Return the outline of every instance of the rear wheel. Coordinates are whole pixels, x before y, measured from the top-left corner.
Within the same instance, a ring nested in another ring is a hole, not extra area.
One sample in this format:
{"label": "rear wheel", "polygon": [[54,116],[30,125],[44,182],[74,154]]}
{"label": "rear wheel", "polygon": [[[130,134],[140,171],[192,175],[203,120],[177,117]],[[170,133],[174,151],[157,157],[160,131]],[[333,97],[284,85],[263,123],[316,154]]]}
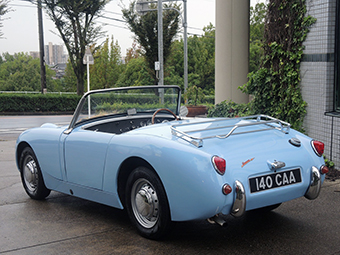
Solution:
{"label": "rear wheel", "polygon": [[150,239],[158,239],[168,233],[171,227],[170,211],[165,191],[161,182],[156,174],[146,167],[138,167],[129,176],[126,187],[126,206],[129,217],[131,221],[136,227],[139,233],[143,236]]}
{"label": "rear wheel", "polygon": [[46,188],[38,162],[36,157],[33,151],[30,147],[26,147],[23,151],[21,155],[20,162],[20,170],[22,183],[25,190],[28,195],[32,198],[37,200],[41,200],[45,198],[50,194],[50,190]]}

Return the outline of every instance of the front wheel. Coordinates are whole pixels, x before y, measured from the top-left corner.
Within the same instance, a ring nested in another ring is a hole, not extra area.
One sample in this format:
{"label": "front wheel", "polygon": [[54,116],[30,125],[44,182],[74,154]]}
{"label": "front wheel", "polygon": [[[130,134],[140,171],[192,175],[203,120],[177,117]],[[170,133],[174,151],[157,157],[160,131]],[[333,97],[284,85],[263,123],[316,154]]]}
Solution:
{"label": "front wheel", "polygon": [[172,224],[170,214],[169,206],[165,191],[161,182],[156,174],[148,168],[142,167],[137,167],[129,176],[126,187],[126,206],[129,217],[131,221],[136,227],[139,233],[143,236],[150,239],[158,239],[168,233]]}
{"label": "front wheel", "polygon": [[46,188],[40,168],[36,157],[33,151],[30,147],[26,147],[21,154],[20,161],[20,171],[22,183],[25,190],[28,195],[32,198],[37,200],[41,200],[45,198],[50,194],[50,190]]}

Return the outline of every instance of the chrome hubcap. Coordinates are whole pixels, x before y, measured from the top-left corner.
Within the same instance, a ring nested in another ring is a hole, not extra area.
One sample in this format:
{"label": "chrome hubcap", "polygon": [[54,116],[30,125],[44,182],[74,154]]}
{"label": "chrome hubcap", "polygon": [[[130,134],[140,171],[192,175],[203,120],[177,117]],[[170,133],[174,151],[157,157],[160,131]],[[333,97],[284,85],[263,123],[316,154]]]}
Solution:
{"label": "chrome hubcap", "polygon": [[36,162],[34,160],[31,156],[27,156],[24,162],[23,173],[24,180],[27,188],[30,192],[32,192],[36,191],[38,184],[38,178]]}
{"label": "chrome hubcap", "polygon": [[157,222],[159,215],[159,203],[158,199],[157,194],[154,189],[150,182],[145,179],[138,179],[132,187],[131,194],[131,201],[132,209],[136,219],[143,227],[148,228],[152,228]]}

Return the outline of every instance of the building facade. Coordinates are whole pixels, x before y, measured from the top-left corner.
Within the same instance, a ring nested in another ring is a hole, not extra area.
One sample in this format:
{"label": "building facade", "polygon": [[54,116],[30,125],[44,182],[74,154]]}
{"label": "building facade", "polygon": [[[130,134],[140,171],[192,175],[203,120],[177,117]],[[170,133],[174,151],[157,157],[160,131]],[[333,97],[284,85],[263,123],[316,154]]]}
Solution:
{"label": "building facade", "polygon": [[327,158],[331,160],[339,167],[340,163],[340,81],[339,75],[340,53],[340,0],[306,0],[308,14],[317,19],[316,23],[312,27],[304,44],[305,46],[303,60],[301,64],[301,86],[303,99],[307,102],[307,114],[304,120],[304,126],[308,135],[325,143],[325,154]]}
{"label": "building facade", "polygon": [[[303,99],[307,102],[307,114],[305,117],[303,125],[308,135],[325,143],[325,156],[329,159],[333,161],[338,169],[340,166],[340,0],[306,0],[307,10],[308,14],[317,19],[316,23],[312,26],[304,44],[305,48],[301,65],[301,87]],[[249,15],[243,14],[249,11],[250,0],[216,0],[216,72],[215,89],[216,93],[215,97],[216,103],[225,100],[241,101],[237,92],[237,88],[246,82],[247,65],[237,65],[241,57],[244,61],[248,61],[248,51],[244,50],[245,46],[240,47],[240,42],[249,41],[248,33],[237,33],[241,30],[248,31],[244,24],[249,24]]]}
{"label": "building facade", "polygon": [[48,45],[45,45],[44,51],[45,57],[45,62],[47,65],[54,66],[54,65],[67,62],[67,56],[64,54],[63,45],[53,45],[50,41]]}

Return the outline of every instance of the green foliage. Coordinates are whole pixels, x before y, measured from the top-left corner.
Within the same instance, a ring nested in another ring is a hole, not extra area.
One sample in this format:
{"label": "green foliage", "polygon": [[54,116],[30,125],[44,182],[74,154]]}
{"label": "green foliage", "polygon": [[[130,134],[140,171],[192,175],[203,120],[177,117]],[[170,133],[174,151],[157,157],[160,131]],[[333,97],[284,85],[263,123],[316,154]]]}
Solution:
{"label": "green foliage", "polygon": [[153,79],[148,71],[147,63],[146,62],[143,56],[140,57],[131,59],[127,64],[125,67],[125,70],[121,74],[117,82],[117,87],[137,86],[146,85],[155,85]]}
{"label": "green foliage", "polygon": [[208,117],[228,117],[232,118],[233,117],[237,117],[249,115],[249,108],[248,110],[249,105],[247,104],[238,104],[234,102],[230,101],[229,102],[225,101],[224,101],[214,106],[216,107],[211,108],[208,113]]}
{"label": "green foliage", "polygon": [[[196,85],[201,88],[206,95],[214,95],[215,77],[215,30],[214,25],[210,24],[203,28],[204,33],[201,37],[197,36],[189,36],[188,39],[188,87]],[[165,70],[166,80],[165,78],[166,84],[175,84],[181,86],[182,91],[184,91],[184,61],[183,52],[184,44],[183,39],[174,41],[172,45],[171,54],[169,57],[167,68]]]}
{"label": "green foliage", "polygon": [[[40,64],[39,59],[34,59],[26,54],[22,53],[17,53],[11,56],[8,52],[3,54],[3,59],[0,63],[0,91],[38,91],[41,89],[40,76]],[[46,66],[46,82],[48,91],[53,91],[58,88],[60,82],[52,79],[55,74],[56,73]]]}
{"label": "green foliage", "polygon": [[261,64],[263,57],[264,53],[263,48],[264,30],[265,18],[267,9],[267,5],[263,3],[257,3],[254,8],[252,5],[250,8],[250,45],[249,55],[250,53],[249,59],[250,63],[249,64],[249,72],[253,72],[258,70]]}
{"label": "green foliage", "polygon": [[38,112],[73,112],[77,106],[80,96],[75,95],[73,94],[69,95],[61,94],[63,95],[55,94],[0,94],[0,112],[7,113],[25,113],[29,112],[33,113]]}
{"label": "green foliage", "polygon": [[[61,91],[70,92],[77,92],[77,78],[74,73],[72,66],[69,60],[68,60],[65,71],[65,74],[63,78],[65,86],[65,88]],[[85,82],[85,76],[84,78],[84,84]]]}
{"label": "green foliage", "polygon": [[97,89],[101,89],[115,87],[121,73],[123,69],[123,65],[122,65],[120,48],[117,41],[115,44],[112,36],[110,44],[109,42],[109,38],[107,38],[103,45],[97,49],[94,53],[94,58],[95,64],[90,66],[90,78],[91,90]]}
{"label": "green foliage", "polygon": [[196,86],[197,85],[193,85],[189,87],[186,92],[183,96],[188,105],[192,105],[196,106],[199,104],[201,104],[205,97],[205,96],[202,89],[201,88]]}
{"label": "green foliage", "polygon": [[[158,82],[154,68],[155,61],[158,61],[158,29],[157,8],[157,4],[149,4],[149,8],[156,11],[149,11],[142,15],[139,15],[135,10],[136,1],[132,1],[128,9],[122,9],[123,17],[127,23],[130,29],[135,35],[135,40],[141,45],[143,50],[141,53],[144,57],[146,61],[149,73],[153,76],[153,80],[152,84],[157,84]],[[175,10],[173,8],[180,10],[180,6],[171,2],[164,5],[163,18],[163,53],[165,65],[170,54],[171,46],[173,40],[179,29],[179,13]]]}
{"label": "green foliage", "polygon": [[335,165],[333,161],[332,161],[327,158],[326,157],[325,155],[323,156],[324,158],[325,163],[328,168],[334,168]]}
{"label": "green foliage", "polygon": [[214,89],[215,75],[215,51],[214,47],[215,39],[215,29],[211,23],[209,26],[204,28],[204,36],[200,37],[195,36],[191,37],[188,43],[188,52],[190,63],[189,73],[193,73],[198,75],[198,84],[194,84],[201,88],[210,91],[208,90]]}
{"label": "green foliage", "polygon": [[300,64],[304,48],[303,43],[306,37],[310,27],[316,20],[309,16],[305,16],[306,12],[305,0],[270,0],[266,20],[264,51],[265,55],[261,68],[257,71],[249,74],[249,81],[241,88],[243,92],[254,95],[254,99],[250,104],[251,113],[256,114],[267,114],[291,123],[293,128],[303,131],[302,125],[304,117],[306,113],[306,103],[303,101],[300,89]]}
{"label": "green foliage", "polygon": [[120,102],[116,103],[112,103],[114,104],[106,103],[105,103],[96,107],[96,111],[99,112],[111,112],[115,111],[120,112],[125,112],[129,109],[134,109],[153,110],[163,108],[175,108],[176,106],[172,104],[148,103],[142,103],[144,104],[138,103],[125,103]]}
{"label": "green foliage", "polygon": [[[5,0],[0,0],[0,28],[4,26],[3,25],[1,21],[4,19],[1,17],[10,11],[10,8],[8,6],[9,1]],[[0,39],[3,35],[3,34],[0,29]]]}
{"label": "green foliage", "polygon": [[81,1],[75,0],[42,0],[48,15],[54,23],[67,49],[71,66],[77,79],[77,91],[78,95],[82,95],[84,91],[84,77],[86,68],[83,63],[83,59],[85,52],[85,47],[95,42],[98,38],[102,36],[101,27],[94,25],[94,19],[98,17],[100,13],[108,1],[109,0],[85,0]]}

